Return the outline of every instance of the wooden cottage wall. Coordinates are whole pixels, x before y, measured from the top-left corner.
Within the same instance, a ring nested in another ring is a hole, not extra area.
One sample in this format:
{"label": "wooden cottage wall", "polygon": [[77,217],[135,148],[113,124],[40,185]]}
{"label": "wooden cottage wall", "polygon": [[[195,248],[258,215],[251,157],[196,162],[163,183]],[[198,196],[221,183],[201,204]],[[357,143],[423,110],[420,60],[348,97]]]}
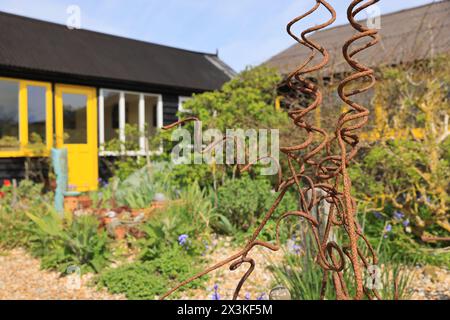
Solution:
{"label": "wooden cottage wall", "polygon": [[178,95],[164,94],[163,97],[163,124],[166,125],[176,122],[178,119],[177,115],[179,104],[179,99]]}

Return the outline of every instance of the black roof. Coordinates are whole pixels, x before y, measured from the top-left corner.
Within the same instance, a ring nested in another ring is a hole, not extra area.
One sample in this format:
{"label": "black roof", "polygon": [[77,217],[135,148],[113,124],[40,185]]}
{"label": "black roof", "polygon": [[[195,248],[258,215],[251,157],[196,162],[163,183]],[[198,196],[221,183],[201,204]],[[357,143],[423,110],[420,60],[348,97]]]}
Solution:
{"label": "black roof", "polygon": [[187,89],[195,91],[201,91],[219,89],[235,72],[219,59],[217,55],[190,51],[86,30],[80,29],[69,30],[66,26],[11,14],[0,12],[0,72],[7,70],[20,70],[24,73],[54,75],[61,79],[68,79],[75,78],[89,80],[92,84],[97,80],[103,84],[106,80],[116,84],[125,83],[131,83],[141,86]]}

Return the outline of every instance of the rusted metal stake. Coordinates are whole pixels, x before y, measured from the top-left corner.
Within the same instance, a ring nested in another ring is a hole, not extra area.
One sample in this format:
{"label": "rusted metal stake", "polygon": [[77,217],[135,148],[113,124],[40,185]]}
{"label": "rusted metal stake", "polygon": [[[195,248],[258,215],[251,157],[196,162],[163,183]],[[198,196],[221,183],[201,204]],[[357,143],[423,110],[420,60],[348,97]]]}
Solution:
{"label": "rusted metal stake", "polygon": [[[364,295],[370,299],[379,296],[376,290],[364,288],[363,271],[372,264],[377,264],[377,258],[371,245],[363,234],[356,218],[356,202],[351,195],[351,183],[348,173],[348,167],[358,150],[358,131],[368,122],[369,110],[350,98],[369,89],[375,84],[374,71],[357,61],[355,56],[362,51],[376,44],[379,40],[377,30],[369,29],[355,20],[356,14],[380,1],[353,0],[347,11],[348,20],[357,33],[343,45],[343,56],[355,72],[340,82],[338,90],[339,96],[351,109],[339,117],[334,134],[330,134],[308,120],[310,114],[320,107],[323,98],[320,86],[310,80],[310,74],[324,68],[329,63],[329,52],[323,47],[306,36],[334,24],[336,12],[328,2],[323,0],[316,0],[316,4],[306,13],[295,18],[287,26],[287,33],[300,44],[311,51],[309,58],[286,78],[287,85],[296,95],[289,95],[292,106],[288,114],[293,123],[307,135],[305,141],[280,149],[288,159],[289,171],[284,179],[279,165],[278,197],[250,238],[243,249],[179,284],[160,298],[164,299],[183,286],[227,264],[232,272],[245,264],[249,265],[234,292],[233,299],[237,299],[242,287],[255,268],[255,261],[249,256],[253,248],[260,246],[277,252],[281,247],[279,229],[281,221],[290,217],[302,218],[308,222],[317,247],[316,261],[324,273],[321,298],[324,298],[325,289],[328,284],[328,277],[331,273],[337,299],[362,299]],[[295,189],[299,196],[300,210],[284,213],[277,220],[275,245],[257,239],[289,189]],[[293,31],[293,26],[301,20],[317,11],[320,7],[324,7],[331,16],[326,22],[307,29],[297,36]],[[343,272],[351,272],[356,293],[352,297],[344,280]],[[299,106],[299,101],[291,97],[300,95],[310,97],[312,102],[305,106]],[[358,244],[359,239],[367,246],[371,259],[366,258]],[[357,41],[366,38],[371,40],[361,47],[351,50],[351,46]],[[332,235],[339,229],[343,237],[342,244],[337,244]],[[327,214],[319,218],[317,208],[326,203]],[[199,121],[194,117],[178,122],[165,128],[169,129],[188,121]],[[316,65],[310,65],[317,54],[322,58]],[[370,80],[369,85],[357,86],[361,80]],[[351,269],[345,269],[346,260],[350,261]],[[351,83],[353,90],[345,91]],[[244,171],[250,168],[251,164],[242,169]],[[333,154],[333,150],[339,150],[339,154]]]}

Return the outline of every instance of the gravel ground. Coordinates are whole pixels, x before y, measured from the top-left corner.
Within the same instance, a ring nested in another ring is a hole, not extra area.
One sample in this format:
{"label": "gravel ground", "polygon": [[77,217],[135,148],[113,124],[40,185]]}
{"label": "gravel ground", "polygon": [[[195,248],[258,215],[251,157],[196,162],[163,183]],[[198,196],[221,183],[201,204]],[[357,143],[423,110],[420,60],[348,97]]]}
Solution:
{"label": "gravel ground", "polygon": [[[277,263],[282,260],[283,254],[281,251],[275,252],[263,247],[255,247],[248,256],[255,260],[256,264],[255,269],[242,288],[240,292],[239,300],[248,299],[254,300],[259,299],[267,299],[274,280],[268,269],[270,262]],[[214,293],[215,293],[214,286],[217,285],[217,290],[221,300],[231,300],[238,283],[243,275],[248,269],[249,264],[245,264],[235,271],[229,271],[229,265],[225,266],[211,273],[206,285],[206,290],[188,290],[182,297],[182,299],[188,299],[211,300]],[[238,251],[240,249],[232,248],[226,241],[224,246],[215,250],[211,255],[209,260],[211,265],[227,258]]]}
{"label": "gravel ground", "polygon": [[[39,260],[33,258],[22,249],[17,249],[5,252],[0,251],[0,300],[117,300],[126,299],[121,295],[113,295],[104,290],[98,290],[89,285],[92,279],[92,275],[84,275],[78,282],[76,277],[61,277],[59,273],[41,270]],[[450,300],[450,274],[449,270],[430,266],[413,268],[414,275],[411,287],[413,293],[412,298],[418,300]],[[282,252],[272,252],[267,249],[258,247],[253,250],[251,256],[256,262],[256,268],[242,289],[240,299],[248,298],[255,300],[259,298],[267,299],[274,282],[271,273],[266,269],[272,262],[276,263],[282,260]],[[212,273],[206,285],[206,290],[191,290],[184,293],[182,299],[198,299],[211,300],[216,284],[218,288],[217,290],[221,300],[231,299],[235,287],[243,274],[247,270],[245,265],[236,271],[229,271],[228,267],[224,267]],[[210,261],[218,261],[229,256],[237,250],[225,242],[224,246],[216,249],[211,255]]]}
{"label": "gravel ground", "polygon": [[413,280],[411,285],[411,289],[413,292],[412,299],[417,300],[450,300],[450,271],[440,268],[432,266],[427,266],[423,267],[419,267],[413,270],[414,274]]}
{"label": "gravel ground", "polygon": [[105,291],[98,291],[88,285],[93,275],[86,275],[81,277],[80,282],[76,276],[60,277],[60,273],[40,270],[40,264],[39,260],[33,258],[22,249],[16,249],[14,250],[0,253],[0,300],[105,300],[113,300],[124,299],[124,297],[117,295],[112,295]]}

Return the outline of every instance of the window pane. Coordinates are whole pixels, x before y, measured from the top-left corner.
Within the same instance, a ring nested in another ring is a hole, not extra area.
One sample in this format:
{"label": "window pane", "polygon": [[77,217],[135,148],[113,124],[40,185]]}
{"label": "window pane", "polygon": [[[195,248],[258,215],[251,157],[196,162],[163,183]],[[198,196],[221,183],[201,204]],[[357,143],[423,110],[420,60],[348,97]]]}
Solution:
{"label": "window pane", "polygon": [[157,122],[157,101],[158,101],[157,97],[147,96],[145,96],[145,122],[147,130],[147,133],[149,137],[155,133],[156,132]]}
{"label": "window pane", "polygon": [[13,149],[17,149],[20,147],[19,140],[19,82],[0,80],[0,149],[4,150]]}
{"label": "window pane", "polygon": [[73,94],[63,93],[63,107],[64,139],[64,143],[69,144],[87,144],[87,99],[86,95],[78,94]]}
{"label": "window pane", "polygon": [[126,114],[126,125],[127,123],[126,132],[126,149],[134,151],[139,149],[139,95],[135,94],[125,94]]}
{"label": "window pane", "polygon": [[28,125],[29,143],[41,143],[45,144],[46,138],[46,88],[39,86],[27,86],[28,104]]}
{"label": "window pane", "polygon": [[104,122],[105,138],[105,142],[108,142],[114,139],[118,139],[119,137],[118,128],[119,130],[119,105],[120,93],[115,91],[103,90],[104,104]]}

